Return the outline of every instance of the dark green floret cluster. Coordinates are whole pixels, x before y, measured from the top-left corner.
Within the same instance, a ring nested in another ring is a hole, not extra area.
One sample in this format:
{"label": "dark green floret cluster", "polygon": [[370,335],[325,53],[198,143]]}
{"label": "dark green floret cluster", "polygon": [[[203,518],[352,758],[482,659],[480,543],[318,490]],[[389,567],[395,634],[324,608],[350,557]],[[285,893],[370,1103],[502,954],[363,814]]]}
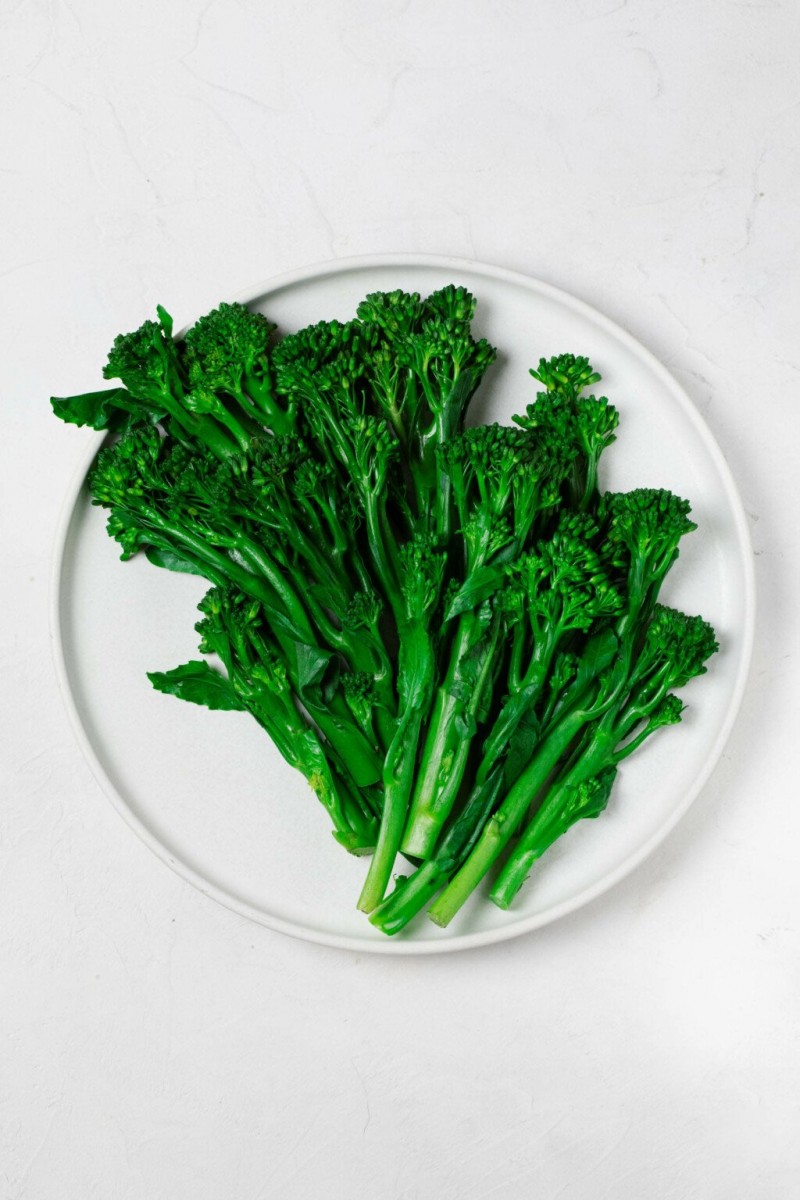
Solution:
{"label": "dark green floret cluster", "polygon": [[322,321],[281,337],[268,318],[239,304],[222,304],[178,337],[167,312],[115,340],[103,375],[118,386],[51,402],[60,419],[109,432],[88,479],[93,501],[108,510],[108,530],[126,559],[140,553],[161,568],[197,574],[209,583],[196,626],[200,658],[148,676],[157,690],[197,704],[250,713],[320,800],[338,843],[368,860],[358,906],[386,935],[401,932],[422,910],[445,926],[487,876],[490,901],[507,909],[545,851],[575,823],[605,810],[621,763],[657,729],[680,722],[683,703],[675,692],[703,673],[718,644],[708,622],[665,606],[658,596],[684,536],[695,528],[687,501],[663,489],[602,492],[599,480],[600,455],[617,438],[618,410],[588,390],[601,379],[587,359],[564,354],[538,362],[533,395],[511,425],[469,425],[469,404],[497,353],[472,331],[476,299],[452,284],[425,298],[398,290],[367,295],[351,320]]}

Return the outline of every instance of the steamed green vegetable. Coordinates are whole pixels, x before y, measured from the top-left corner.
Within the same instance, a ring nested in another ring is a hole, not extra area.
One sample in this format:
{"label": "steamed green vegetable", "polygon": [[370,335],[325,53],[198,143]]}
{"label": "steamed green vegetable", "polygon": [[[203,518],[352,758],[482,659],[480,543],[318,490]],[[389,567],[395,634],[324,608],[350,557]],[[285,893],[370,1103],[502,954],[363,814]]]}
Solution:
{"label": "steamed green vegetable", "polygon": [[660,588],[692,524],[688,502],[663,489],[603,493],[599,472],[601,454],[617,438],[618,410],[588,390],[601,379],[587,359],[563,353],[530,371],[539,389],[510,425],[469,425],[469,404],[495,357],[495,349],[472,333],[475,299],[452,284],[425,298],[398,290],[366,296],[352,319],[323,321],[281,337],[269,319],[238,304],[222,304],[178,337],[167,312],[115,340],[103,374],[119,386],[51,402],[61,420],[109,431],[88,478],[93,501],[108,510],[108,528],[126,559],[140,552],[161,568],[198,574],[209,582],[197,624],[200,658],[148,676],[156,690],[206,707],[249,712],[321,801],[335,837],[350,853],[370,856],[358,905],[380,931],[395,935],[428,905],[432,920],[446,925],[490,872],[489,900],[506,909],[549,846],[579,819],[597,817],[609,802],[619,764],[658,729],[679,722],[683,705],[675,692],[701,673],[717,646],[710,625],[661,604]]}

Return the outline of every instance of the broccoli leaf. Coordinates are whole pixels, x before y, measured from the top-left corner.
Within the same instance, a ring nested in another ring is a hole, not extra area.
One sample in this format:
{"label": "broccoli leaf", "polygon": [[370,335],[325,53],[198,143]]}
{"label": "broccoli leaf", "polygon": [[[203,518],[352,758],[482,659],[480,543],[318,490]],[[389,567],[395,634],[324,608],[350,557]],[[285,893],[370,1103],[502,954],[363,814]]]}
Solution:
{"label": "broccoli leaf", "polygon": [[199,570],[198,566],[190,561],[171,550],[162,547],[148,546],[145,550],[145,556],[152,564],[175,572],[192,574],[204,577],[203,572]]}
{"label": "broccoli leaf", "polygon": [[88,426],[96,430],[108,430],[116,432],[124,428],[136,406],[126,389],[120,387],[66,397],[51,397],[51,404],[55,415],[67,423],[71,423],[80,426]]}
{"label": "broccoli leaf", "polygon": [[451,599],[444,614],[444,620],[448,621],[465,612],[473,610],[492,597],[502,587],[507,576],[506,565],[513,556],[513,547],[508,547],[497,554],[491,563],[480,567],[473,571]]}
{"label": "broccoli leaf", "polygon": [[166,672],[148,672],[148,678],[157,691],[215,710],[244,710],[244,706],[239,699],[230,683],[206,662],[201,660],[193,660]]}

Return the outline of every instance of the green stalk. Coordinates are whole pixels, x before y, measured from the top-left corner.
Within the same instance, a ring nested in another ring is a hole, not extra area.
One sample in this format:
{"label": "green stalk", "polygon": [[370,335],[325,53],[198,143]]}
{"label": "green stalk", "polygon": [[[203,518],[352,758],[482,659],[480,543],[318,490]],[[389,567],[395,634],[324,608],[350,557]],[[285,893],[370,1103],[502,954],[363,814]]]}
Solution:
{"label": "green stalk", "polygon": [[[223,424],[209,414],[197,414],[186,406],[184,388],[174,357],[174,345],[171,339],[171,331],[164,330],[165,340],[161,344],[160,352],[165,366],[165,383],[161,386],[156,386],[157,403],[189,434],[195,437],[224,462],[235,456],[239,456],[246,445],[245,433],[238,426],[238,433],[227,430]],[[233,442],[228,434],[233,432]]]}
{"label": "green stalk", "polygon": [[247,399],[251,400],[265,418],[264,422],[276,436],[295,432],[295,405],[290,403],[285,412],[281,407],[274,393],[271,379],[267,371],[261,379],[251,372],[247,372],[244,379]]}
{"label": "green stalk", "polygon": [[240,421],[231,413],[227,409],[223,400],[218,400],[216,407],[206,415],[215,420],[231,435],[241,455],[246,455],[251,448],[253,437],[260,430],[256,424],[249,422],[250,428],[243,427]]}
{"label": "green stalk", "polygon": [[290,697],[281,697],[270,691],[265,699],[261,688],[257,694],[251,687],[247,706],[287,762],[302,773],[327,812],[334,826],[333,832],[335,839],[352,854],[370,853],[376,843],[377,821],[365,808],[357,794],[325,752],[314,730],[304,722]]}
{"label": "green stalk", "polygon": [[[532,712],[539,700],[558,641],[558,635],[537,644],[527,670],[522,678],[515,680],[516,686],[500,711],[483,746],[481,760],[476,771],[473,793],[479,800],[488,780],[501,778],[506,756],[513,738],[525,716]],[[440,785],[443,798],[441,821],[436,815],[431,819],[422,804],[417,805],[423,776],[422,769],[409,820],[408,836],[403,840],[403,851],[427,858],[450,810],[455,796],[450,796],[451,788],[461,781],[469,749],[469,738],[462,737],[463,763],[461,750],[456,751],[457,763],[455,769],[451,766],[445,780]],[[420,828],[419,841],[412,841],[410,835],[414,820],[414,828]],[[572,708],[585,693],[585,689],[572,696]],[[476,705],[479,700],[479,692],[485,684],[482,679],[481,686],[474,691]],[[492,663],[492,652],[486,656],[485,671]],[[414,845],[427,847],[425,851],[412,849]],[[467,803],[468,809],[474,796],[470,796]],[[461,774],[455,780],[461,763]]]}
{"label": "green stalk", "polygon": [[556,628],[546,640],[536,641],[528,668],[520,680],[510,680],[512,690],[504,703],[484,744],[483,754],[476,778],[478,784],[483,782],[508,750],[510,742],[524,717],[534,709],[538,702],[560,637],[560,631]]}
{"label": "green stalk", "polygon": [[383,899],[400,846],[408,811],[408,800],[413,781],[417,750],[423,714],[413,709],[408,711],[401,720],[387,754],[384,770],[384,802],[376,846],[358,903],[359,910],[369,914]]}
{"label": "green stalk", "polygon": [[[147,519],[155,528],[163,531],[184,550],[190,550],[195,561],[212,569],[214,582],[222,578],[234,583],[245,593],[260,601],[273,625],[273,632],[291,665],[293,678],[297,678],[297,644],[318,648],[317,639],[294,592],[266,555],[248,539],[240,538],[239,549],[242,559],[263,574],[256,575],[231,557],[216,550],[198,537],[164,519],[154,510],[148,510]],[[325,704],[304,689],[301,698],[304,705],[321,731],[351,769],[356,783],[360,787],[368,786],[381,778],[381,764],[376,752],[357,727],[342,697],[337,693]],[[272,584],[273,579],[280,585],[279,600],[293,604],[289,620],[276,605],[276,598]],[[299,617],[301,629],[296,628]]]}
{"label": "green stalk", "polygon": [[402,845],[403,853],[426,859],[432,852],[459,793],[476,729],[476,715],[480,710],[495,667],[494,657],[501,623],[493,617],[492,628],[481,649],[477,671],[465,680],[463,670],[465,658],[475,646],[475,638],[482,628],[478,615],[471,611],[461,618],[447,677],[438,690]]}
{"label": "green stalk", "polygon": [[[607,768],[614,766],[636,750],[657,726],[647,723],[650,716],[667,694],[669,679],[657,674],[645,680],[635,698],[631,697],[626,701],[623,694],[619,696],[616,704],[602,715],[596,729],[589,731],[588,744],[577,749],[574,762],[569,765],[541,807],[529,822],[499,874],[490,894],[492,901],[506,910],[524,883],[534,863],[575,820],[575,814],[570,812],[570,804],[578,787]],[[633,737],[628,736],[640,725]]]}
{"label": "green stalk", "polygon": [[583,709],[567,715],[539,747],[532,760],[511,788],[502,804],[486,823],[471,853],[459,870],[429,910],[429,915],[436,924],[446,926],[498,859],[524,819],[529,807],[544,786],[553,771],[586,721],[587,715]]}
{"label": "green stalk", "polygon": [[372,492],[367,492],[364,497],[367,538],[370,553],[385,599],[388,603],[399,627],[404,619],[404,615],[396,564],[389,552],[386,542],[385,525],[377,503],[377,498]]}
{"label": "green stalk", "polygon": [[236,532],[234,536],[235,548],[245,562],[266,579],[280,599],[298,638],[309,645],[317,645],[317,638],[306,613],[304,605],[296,591],[288,581],[286,573],[279,568],[268,554],[250,538],[241,532]]}
{"label": "green stalk", "polygon": [[477,623],[477,617],[471,612],[460,619],[453,644],[446,677],[437,690],[429,727],[422,754],[418,779],[408,817],[408,822],[403,840],[403,852],[422,858],[427,857],[448,814],[437,809],[436,800],[440,780],[446,777],[455,747],[452,739],[455,716],[463,710],[465,697],[457,695],[459,668],[467,651]]}
{"label": "green stalk", "polygon": [[[349,766],[359,787],[367,786],[381,779],[381,764],[375,749],[369,743],[355,722],[342,696],[338,693],[324,702],[319,701],[305,689],[299,693],[302,702],[324,735]],[[289,619],[281,621],[279,613],[274,629],[275,636],[280,639],[292,668],[293,677],[297,678],[296,661],[297,643],[320,650],[318,638],[309,621],[298,595],[269,557],[248,538],[238,535],[237,547],[243,559],[264,575],[270,585],[274,585],[289,614]],[[272,617],[275,609],[270,607],[267,612]],[[286,633],[296,641],[286,641]]]}
{"label": "green stalk", "polygon": [[385,934],[392,935],[400,932],[446,884],[458,866],[469,853],[497,798],[502,782],[502,771],[497,773],[479,789],[473,789],[469,800],[456,821],[451,824],[431,857],[415,870],[410,876],[400,879],[394,891],[370,914],[370,921]]}
{"label": "green stalk", "polygon": [[609,748],[606,738],[599,742],[596,738],[593,747],[563,774],[524,830],[508,859],[503,866],[490,892],[490,898],[500,908],[507,909],[526,880],[534,863],[566,830],[572,822],[564,817],[578,784],[598,773],[609,763]]}
{"label": "green stalk", "polygon": [[410,797],[413,786],[421,730],[431,702],[435,666],[432,640],[428,627],[428,616],[424,615],[414,620],[406,619],[400,629],[400,650],[399,689],[401,700],[401,713],[384,764],[384,803],[377,844],[358,904],[360,911],[370,912],[383,900],[400,847],[407,819]]}
{"label": "green stalk", "polygon": [[162,543],[172,550],[177,546],[181,551],[189,551],[189,557],[200,566],[209,568],[213,583],[221,579],[234,583],[245,593],[260,601],[269,614],[275,613],[278,596],[269,582],[261,578],[223,552],[210,545],[205,539],[162,516],[156,509],[149,505],[143,505],[133,512],[142,518],[148,526],[162,536]]}

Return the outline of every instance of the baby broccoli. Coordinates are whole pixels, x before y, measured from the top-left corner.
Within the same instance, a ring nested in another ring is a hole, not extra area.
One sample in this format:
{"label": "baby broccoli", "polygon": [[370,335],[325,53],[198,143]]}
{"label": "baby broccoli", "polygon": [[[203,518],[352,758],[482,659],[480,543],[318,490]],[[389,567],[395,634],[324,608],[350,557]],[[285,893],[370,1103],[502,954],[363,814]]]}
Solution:
{"label": "baby broccoli", "polygon": [[368,294],[348,319],[319,320],[282,335],[268,317],[241,304],[222,303],[177,337],[167,311],[115,339],[102,374],[116,386],[51,401],[57,417],[108,433],[89,475],[89,489],[125,559],[141,553],[159,567],[197,574],[209,582],[196,627],[201,658],[148,676],[157,691],[207,707],[249,713],[316,795],[340,845],[371,857],[357,905],[383,934],[398,934],[428,905],[432,921],[446,925],[491,870],[491,901],[507,909],[544,851],[579,819],[595,818],[608,806],[622,763],[660,728],[679,723],[684,701],[675,693],[703,672],[718,643],[708,622],[663,605],[659,594],[684,536],[695,528],[688,500],[652,486],[619,493],[602,489],[602,456],[617,437],[619,413],[605,396],[590,393],[601,377],[587,358],[565,353],[542,359],[531,372],[537,390],[509,425],[470,423],[470,404],[497,353],[475,330],[476,300],[468,290],[452,283],[425,297],[399,289]]}

